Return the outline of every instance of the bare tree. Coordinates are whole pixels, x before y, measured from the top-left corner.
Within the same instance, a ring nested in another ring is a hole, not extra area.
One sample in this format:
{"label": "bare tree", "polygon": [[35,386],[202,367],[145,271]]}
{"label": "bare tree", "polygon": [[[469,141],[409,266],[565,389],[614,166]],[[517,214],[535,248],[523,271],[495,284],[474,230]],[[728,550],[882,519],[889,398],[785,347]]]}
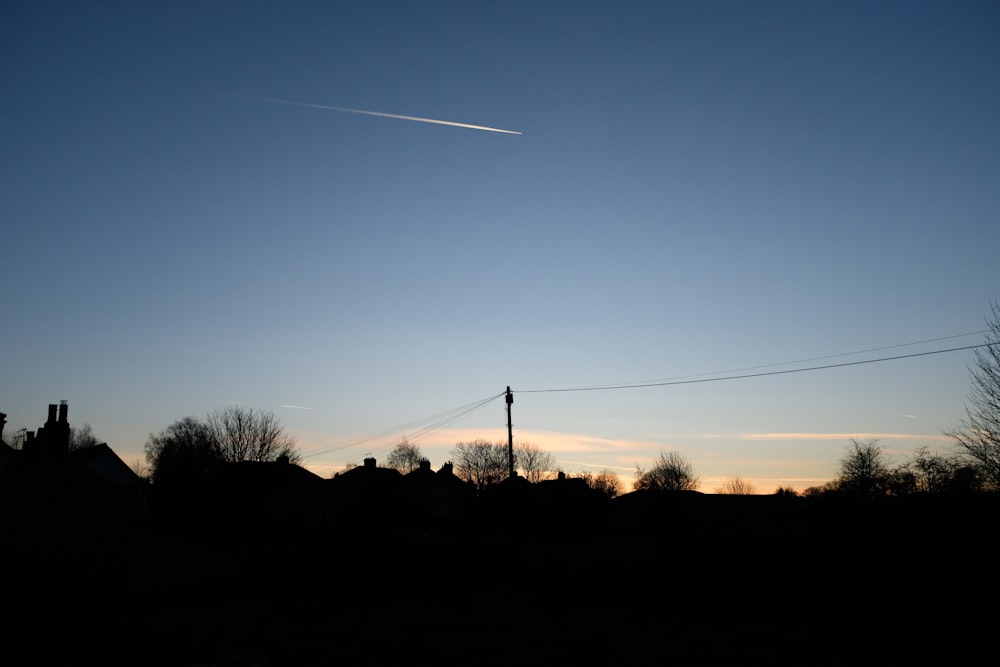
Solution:
{"label": "bare tree", "polygon": [[227,462],[248,461],[268,462],[287,457],[289,462],[297,462],[300,458],[293,439],[285,433],[283,426],[273,412],[236,405],[231,405],[209,414],[206,423],[217,443],[222,456]]}
{"label": "bare tree", "polygon": [[960,465],[957,461],[941,455],[930,452],[927,447],[921,447],[916,450],[912,459],[900,467],[900,471],[912,475],[914,490],[918,492],[933,493],[947,490],[953,471]]}
{"label": "bare tree", "polygon": [[959,427],[946,433],[955,440],[961,452],[977,462],[982,472],[993,488],[1000,488],[1000,304],[994,302],[991,306],[991,312],[986,321],[988,328],[985,347],[976,349],[974,367],[970,369],[972,377],[970,393],[966,409],[967,416]]}
{"label": "bare tree", "polygon": [[151,478],[149,466],[140,458],[136,458],[130,466],[130,467],[135,474],[142,479],[147,480]]}
{"label": "bare tree", "polygon": [[500,482],[509,476],[508,448],[506,444],[493,443],[483,439],[477,439],[470,442],[457,443],[450,452],[450,457],[453,463],[453,471],[455,475],[464,481],[473,483],[479,491]]}
{"label": "bare tree", "polygon": [[420,467],[421,461],[425,460],[418,446],[411,443],[404,437],[400,441],[392,450],[389,454],[386,461],[386,467],[395,469],[404,475]]}
{"label": "bare tree", "polygon": [[156,485],[166,482],[184,482],[214,470],[222,463],[244,461],[270,462],[286,456],[290,462],[297,462],[299,457],[292,438],[286,435],[277,418],[270,412],[237,406],[230,406],[210,414],[206,420],[187,417],[172,424],[158,435],[151,434],[147,440],[145,450],[151,478]]}
{"label": "bare tree", "polygon": [[739,476],[735,476],[727,480],[721,488],[717,490],[717,494],[730,495],[755,495],[757,492],[753,483],[749,480]]}
{"label": "bare tree", "polygon": [[92,427],[88,424],[84,424],[81,428],[71,427],[68,442],[69,451],[72,451],[89,448],[100,444],[100,442],[93,433]]}
{"label": "bare tree", "polygon": [[578,476],[584,480],[588,487],[603,494],[609,498],[614,498],[618,496],[622,493],[622,483],[618,475],[606,469],[604,469],[595,474],[588,471],[579,474]]}
{"label": "bare tree", "polygon": [[683,455],[675,451],[662,452],[650,470],[645,471],[637,465],[633,490],[693,491],[698,489],[700,481],[691,464]]}
{"label": "bare tree", "polygon": [[553,456],[532,443],[517,443],[514,448],[515,467],[519,470],[521,475],[530,482],[535,483],[555,476],[556,463]]}
{"label": "bare tree", "polygon": [[910,459],[892,471],[893,481],[893,492],[898,495],[909,493],[964,493],[982,490],[984,480],[978,461],[971,461],[961,453],[948,455],[932,452],[926,447],[919,447]]}
{"label": "bare tree", "polygon": [[22,427],[20,428],[12,428],[7,431],[10,434],[6,436],[4,441],[14,450],[21,450],[26,439],[27,429]]}
{"label": "bare tree", "polygon": [[877,439],[860,440],[852,438],[846,455],[841,461],[841,469],[836,482],[840,490],[852,494],[866,496],[885,495],[889,490],[892,476],[884,449],[879,445]]}

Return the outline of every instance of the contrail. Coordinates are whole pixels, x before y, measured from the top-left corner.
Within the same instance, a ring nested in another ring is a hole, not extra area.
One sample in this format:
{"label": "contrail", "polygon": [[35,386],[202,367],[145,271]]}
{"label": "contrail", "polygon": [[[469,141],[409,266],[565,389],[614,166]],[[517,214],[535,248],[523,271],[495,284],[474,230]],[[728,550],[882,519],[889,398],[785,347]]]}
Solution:
{"label": "contrail", "polygon": [[521,135],[522,132],[452,121],[410,116],[383,112],[301,102],[272,98],[265,98],[232,94],[226,94],[227,97],[244,100],[296,106],[319,109],[374,116],[442,125],[493,132]]}
{"label": "contrail", "polygon": [[[302,102],[275,98],[267,98],[227,93],[213,93],[233,99],[288,105],[366,115],[397,119],[493,132],[519,135],[523,132],[465,123],[374,111]],[[155,88],[157,87],[130,81],[103,78],[98,80],[124,85],[142,88]]]}

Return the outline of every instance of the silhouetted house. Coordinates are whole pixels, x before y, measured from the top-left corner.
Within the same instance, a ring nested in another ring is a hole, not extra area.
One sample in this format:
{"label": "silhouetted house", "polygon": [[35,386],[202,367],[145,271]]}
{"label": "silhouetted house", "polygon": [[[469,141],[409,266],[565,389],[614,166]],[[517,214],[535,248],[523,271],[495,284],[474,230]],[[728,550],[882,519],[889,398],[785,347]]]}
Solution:
{"label": "silhouetted house", "polygon": [[67,416],[68,409],[65,400],[60,406],[50,405],[48,419],[43,427],[28,433],[22,450],[13,450],[5,445],[0,456],[4,461],[0,468],[0,513],[4,528],[2,540],[6,548],[22,555],[25,561],[40,566],[69,559],[80,566],[89,564],[123,573],[130,533],[144,518],[146,507],[146,483],[105,444],[72,451],[68,449],[70,431]]}
{"label": "silhouetted house", "polygon": [[22,451],[5,446],[0,458],[4,461],[0,483],[3,493],[22,514],[52,519],[67,516],[82,516],[123,525],[142,519],[146,509],[146,483],[105,443],[69,452],[70,429],[67,404],[64,400],[59,406],[49,404],[48,421],[36,431],[27,431]]}
{"label": "silhouetted house", "polygon": [[250,461],[231,462],[223,465],[211,475],[212,493],[223,507],[225,515],[231,517],[244,517],[258,524],[267,523],[301,526],[308,526],[321,523],[327,520],[324,479],[314,473],[289,461],[288,457],[282,457],[278,460],[270,462]]}
{"label": "silhouetted house", "polygon": [[537,502],[555,519],[563,521],[584,520],[592,518],[606,507],[608,499],[606,495],[588,486],[585,480],[581,478],[568,477],[560,471],[556,479],[542,480],[537,483]]}
{"label": "silhouetted house", "polygon": [[591,489],[583,478],[579,478],[567,477],[564,472],[560,471],[555,479],[542,480],[537,483],[538,487],[544,493],[555,495],[560,495],[574,494],[578,496],[588,496]]}
{"label": "silhouetted house", "polygon": [[430,462],[426,459],[421,461],[419,467],[403,476],[403,502],[415,529],[422,531],[432,531],[451,530],[455,524],[468,515],[475,498],[475,486],[458,478],[454,473],[452,463],[446,463],[436,472],[431,469]]}
{"label": "silhouetted house", "polygon": [[338,526],[345,529],[358,529],[368,532],[397,532],[405,518],[402,506],[402,475],[397,469],[377,467],[375,458],[369,457],[364,460],[364,465],[341,472],[326,481],[332,508]]}
{"label": "silhouetted house", "polygon": [[310,540],[327,529],[328,517],[324,479],[283,457],[276,461],[244,461],[224,463],[198,477],[196,489],[186,485],[171,486],[157,493],[158,508],[150,532],[136,536],[132,577],[138,585],[152,585],[169,588],[176,582],[197,581],[199,586],[209,587],[235,581],[262,581],[289,560],[301,562],[299,556],[308,551]]}
{"label": "silhouetted house", "polygon": [[364,458],[364,465],[352,468],[336,474],[332,479],[337,487],[348,492],[370,492],[378,490],[391,490],[397,488],[402,476],[400,472],[393,468],[378,467],[375,457]]}
{"label": "silhouetted house", "polygon": [[484,490],[479,501],[478,516],[481,523],[494,525],[510,534],[538,537],[548,541],[556,540],[579,539],[585,532],[595,529],[598,520],[603,520],[609,511],[608,498],[602,493],[589,487],[582,478],[571,478],[560,472],[555,479],[542,480],[533,483],[520,476],[506,479]]}

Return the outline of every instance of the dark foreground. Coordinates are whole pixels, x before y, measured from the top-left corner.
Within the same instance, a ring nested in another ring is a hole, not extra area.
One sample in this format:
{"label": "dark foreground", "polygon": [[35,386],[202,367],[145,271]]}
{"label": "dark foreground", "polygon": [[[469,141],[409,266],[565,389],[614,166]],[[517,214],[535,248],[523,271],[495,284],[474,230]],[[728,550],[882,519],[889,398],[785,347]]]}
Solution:
{"label": "dark foreground", "polygon": [[[498,511],[432,530],[388,533],[373,526],[320,535],[273,528],[226,537],[221,559],[199,569],[135,567],[135,550],[150,549],[147,537],[130,536],[130,557],[100,560],[56,542],[5,565],[4,664],[116,664],[160,666],[437,665],[565,665],[569,664],[744,665],[973,664],[995,654],[995,514],[992,502],[960,502],[899,506],[856,504],[818,506],[769,498],[726,507],[708,499],[623,501],[611,512],[555,514],[525,509]],[[167,550],[155,539],[160,556],[178,566],[191,552]]]}

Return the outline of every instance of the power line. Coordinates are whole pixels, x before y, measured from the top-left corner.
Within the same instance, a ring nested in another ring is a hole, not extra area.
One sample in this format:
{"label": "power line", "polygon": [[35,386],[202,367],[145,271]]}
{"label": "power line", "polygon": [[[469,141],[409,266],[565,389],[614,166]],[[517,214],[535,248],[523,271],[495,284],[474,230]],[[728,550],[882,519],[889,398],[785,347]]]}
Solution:
{"label": "power line", "polygon": [[504,394],[502,393],[481,400],[470,407],[456,414],[429,425],[412,436],[412,439],[418,441],[458,421],[468,415],[500,397]]}
{"label": "power line", "polygon": [[[940,354],[987,347],[988,343],[857,361],[764,372],[716,376],[720,373],[729,373],[853,355],[986,333],[985,331],[973,332],[867,349],[854,352],[829,355],[794,361],[688,376],[665,380],[575,387],[517,390],[523,393],[548,393],[632,389],[723,381],[813,371]],[[416,429],[415,433],[406,438],[415,442],[421,440],[469,415],[512,390],[508,390],[395,428],[381,431],[375,434],[356,438],[306,454],[301,458],[307,458],[350,448],[382,439],[389,440],[372,448],[373,452],[383,450],[394,444],[394,436]],[[718,377],[699,377],[705,375],[712,375]]]}
{"label": "power line", "polygon": [[868,353],[940,341],[989,333],[987,330],[972,332],[891,345],[865,349],[852,352],[834,354],[814,357],[792,361],[775,363],[720,371],[672,378],[667,378],[672,380],[711,375],[718,375],[724,373],[731,373],[796,364]]}
{"label": "power line", "polygon": [[[385,438],[391,441],[394,436],[413,430],[423,425],[411,439],[417,441],[467,416],[506,393],[503,392],[439,413],[394,428],[381,431],[373,435],[369,435],[356,438],[328,447],[305,454],[302,458],[311,457],[351,448]],[[372,448],[372,452],[383,449],[389,445],[385,443]]]}
{"label": "power line", "polygon": [[813,357],[792,361],[782,362],[703,373],[632,382],[626,382],[587,386],[578,390],[595,390],[609,388],[618,388],[622,386],[643,386],[690,378],[713,376],[724,374],[739,373],[746,371],[790,365],[867,353],[958,338],[989,333],[988,331],[978,331],[967,333],[883,346],[850,352]]}
{"label": "power line", "polygon": [[975,349],[990,346],[989,342],[975,345],[888,357],[835,364],[757,373],[707,378],[640,383],[583,387],[524,390],[518,390],[522,393],[539,393],[588,391],[641,388],[711,382],[803,372],[858,365],[925,356],[965,350]]}
{"label": "power line", "polygon": [[[414,444],[454,423],[496,399],[499,396],[492,396],[454,410],[454,414],[449,414],[435,422],[428,425],[414,433],[405,436],[408,441]],[[370,449],[371,454],[375,454],[386,450],[394,446],[399,441],[395,438],[390,438],[380,445]],[[398,434],[403,431],[393,432]]]}

